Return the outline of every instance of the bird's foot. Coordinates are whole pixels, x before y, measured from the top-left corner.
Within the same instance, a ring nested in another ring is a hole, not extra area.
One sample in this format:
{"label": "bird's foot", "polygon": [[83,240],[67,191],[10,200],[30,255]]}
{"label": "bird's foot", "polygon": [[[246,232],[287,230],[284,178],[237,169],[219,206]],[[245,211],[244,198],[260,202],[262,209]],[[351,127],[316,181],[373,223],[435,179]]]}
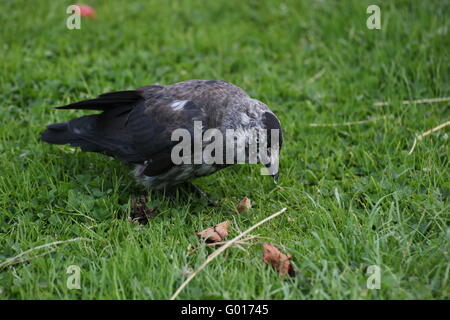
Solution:
{"label": "bird's foot", "polygon": [[186,184],[189,189],[191,190],[201,198],[206,199],[207,203],[208,206],[212,206],[213,207],[218,206],[219,202],[220,201],[212,199],[206,192],[203,191],[203,190],[192,183],[191,182],[187,182]]}
{"label": "bird's foot", "polygon": [[178,192],[184,191],[185,195],[189,191],[199,197],[199,198],[206,199],[207,205],[210,206],[218,206],[219,202],[220,201],[212,199],[207,193],[206,193],[201,189],[192,183],[190,182],[185,182],[177,186],[176,184],[176,186],[164,189],[164,195],[170,199],[172,201],[176,201],[179,197],[180,193]]}

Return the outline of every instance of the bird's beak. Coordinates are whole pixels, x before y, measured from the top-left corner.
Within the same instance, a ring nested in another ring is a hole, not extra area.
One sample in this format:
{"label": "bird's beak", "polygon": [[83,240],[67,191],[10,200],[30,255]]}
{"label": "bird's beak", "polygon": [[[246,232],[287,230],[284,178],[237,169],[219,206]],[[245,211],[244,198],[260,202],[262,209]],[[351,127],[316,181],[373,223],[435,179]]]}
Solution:
{"label": "bird's beak", "polygon": [[270,151],[271,151],[269,155],[265,154],[261,159],[261,162],[265,164],[265,168],[261,171],[263,175],[270,175],[274,178],[274,183],[277,184],[279,175],[278,176],[279,168],[279,148],[278,144],[274,143],[273,143]]}
{"label": "bird's beak", "polygon": [[275,169],[271,164],[268,164],[264,166],[267,168],[267,174],[272,176],[275,184],[279,183],[278,182],[278,178],[279,176],[278,172],[278,168]]}

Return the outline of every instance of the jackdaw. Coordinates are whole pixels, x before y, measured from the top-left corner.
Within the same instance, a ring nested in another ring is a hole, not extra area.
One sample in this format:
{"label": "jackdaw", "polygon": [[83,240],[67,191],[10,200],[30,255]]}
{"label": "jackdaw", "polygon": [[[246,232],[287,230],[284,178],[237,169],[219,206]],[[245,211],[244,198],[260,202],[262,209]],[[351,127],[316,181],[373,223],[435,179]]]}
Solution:
{"label": "jackdaw", "polygon": [[[59,107],[56,109],[75,109],[98,110],[102,113],[88,115],[65,122],[49,125],[41,135],[42,140],[51,144],[67,144],[88,152],[98,152],[115,158],[132,167],[135,178],[150,189],[164,189],[198,177],[209,175],[232,164],[225,160],[226,147],[232,145],[224,138],[220,140],[216,133],[206,141],[201,141],[200,151],[204,151],[208,143],[217,143],[223,141],[222,161],[195,161],[194,139],[190,141],[190,148],[181,150],[178,155],[193,162],[178,162],[173,159],[174,148],[180,142],[173,139],[172,135],[176,129],[195,135],[195,124],[200,124],[201,134],[206,133],[208,129],[214,129],[225,136],[234,129],[234,152],[231,158],[236,162],[237,157],[244,155],[244,163],[264,163],[276,183],[278,176],[278,164],[274,167],[274,161],[278,161],[278,154],[282,144],[282,135],[280,122],[266,104],[252,98],[240,88],[225,81],[211,80],[189,80],[166,86],[156,84],[150,85],[134,90],[111,92],[102,94],[96,98],[82,101]],[[256,145],[257,154],[256,161],[250,161],[251,145]],[[266,148],[265,162],[259,152],[263,144]],[[213,158],[220,149],[216,148],[208,156]],[[271,136],[274,132],[278,132],[275,143]],[[265,131],[268,135],[259,134]]]}

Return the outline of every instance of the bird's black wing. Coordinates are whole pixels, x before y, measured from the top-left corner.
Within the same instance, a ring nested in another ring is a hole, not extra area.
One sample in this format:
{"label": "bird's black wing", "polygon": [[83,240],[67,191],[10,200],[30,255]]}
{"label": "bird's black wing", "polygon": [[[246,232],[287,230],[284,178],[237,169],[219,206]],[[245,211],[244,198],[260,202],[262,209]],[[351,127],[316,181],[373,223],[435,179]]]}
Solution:
{"label": "bird's black wing", "polygon": [[83,116],[64,123],[50,125],[42,135],[42,139],[50,143],[65,144],[81,147],[83,151],[90,151],[103,153],[129,163],[142,163],[147,161],[148,166],[144,174],[151,175],[157,175],[169,169],[173,164],[170,159],[171,149],[178,142],[170,140],[174,129],[183,128],[193,134],[194,121],[201,121],[206,124],[206,115],[201,107],[188,100],[179,101],[170,96],[164,95],[161,91],[162,86],[147,86],[144,91],[140,90],[120,91],[103,94],[95,99],[86,100],[57,108],[60,109],[78,109],[103,110],[101,114]]}
{"label": "bird's black wing", "polygon": [[128,125],[132,133],[132,137],[134,148],[147,159],[148,163],[147,167],[144,172],[145,175],[154,176],[162,173],[174,166],[171,159],[171,149],[179,142],[170,140],[175,129],[186,129],[192,138],[194,133],[194,121],[201,121],[202,124],[207,124],[206,115],[202,107],[189,100],[178,100],[170,96],[159,96],[157,95],[147,100],[143,103],[138,104],[130,113],[128,120]]}

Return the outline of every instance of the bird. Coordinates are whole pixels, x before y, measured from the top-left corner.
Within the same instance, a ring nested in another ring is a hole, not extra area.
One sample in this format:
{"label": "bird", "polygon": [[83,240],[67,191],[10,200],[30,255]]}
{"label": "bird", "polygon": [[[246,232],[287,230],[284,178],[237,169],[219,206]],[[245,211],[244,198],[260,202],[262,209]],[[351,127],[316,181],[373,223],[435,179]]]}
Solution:
{"label": "bird", "polygon": [[[101,113],[86,115],[66,122],[51,124],[41,133],[41,140],[50,144],[76,146],[85,152],[97,152],[114,158],[129,166],[136,180],[147,188],[157,190],[166,189],[189,181],[195,178],[209,175],[233,164],[225,161],[215,161],[218,163],[177,163],[173,161],[173,151],[178,142],[173,140],[172,133],[178,128],[195,135],[195,123],[201,123],[200,129],[203,134],[209,129],[214,129],[219,133],[225,133],[232,129],[235,134],[233,142],[244,144],[245,163],[249,162],[249,147],[253,143],[260,147],[265,139],[268,152],[268,160],[264,163],[276,183],[278,179],[278,167],[274,170],[270,169],[282,146],[282,133],[280,121],[267,105],[260,101],[252,98],[240,87],[222,80],[188,80],[167,85],[151,84],[137,89],[104,93],[94,98],[73,103],[55,108],[66,110],[95,110]],[[267,137],[249,134],[253,130],[268,130]],[[271,144],[270,134],[274,130],[279,132],[278,140]],[[236,151],[231,158],[235,161],[240,152]],[[203,142],[200,150],[204,150],[207,143]],[[261,158],[257,157],[257,163],[263,163]]]}

